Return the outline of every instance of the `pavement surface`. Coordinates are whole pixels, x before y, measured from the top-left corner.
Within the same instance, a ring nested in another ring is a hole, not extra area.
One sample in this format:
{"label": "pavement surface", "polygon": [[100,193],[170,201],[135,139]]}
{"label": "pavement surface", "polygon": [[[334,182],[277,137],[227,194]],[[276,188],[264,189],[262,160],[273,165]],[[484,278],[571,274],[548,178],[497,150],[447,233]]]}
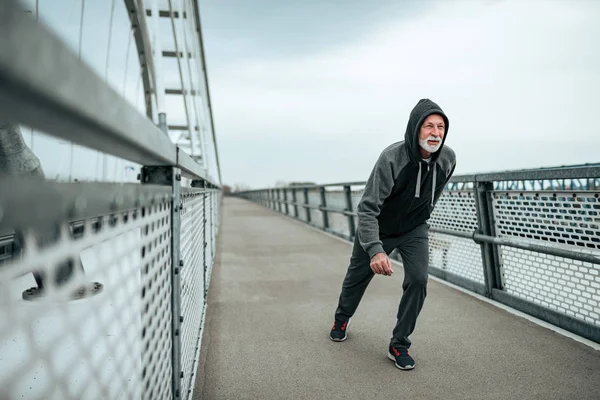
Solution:
{"label": "pavement surface", "polygon": [[401,371],[385,356],[402,290],[402,267],[396,266],[392,277],[376,276],[368,288],[348,331],[348,340],[340,343],[330,341],[328,337],[343,278],[349,262],[351,245],[309,228],[301,223],[245,200],[226,197],[224,203],[218,249],[209,293],[207,314],[194,397],[198,399],[544,399],[600,399],[600,352],[587,346],[441,283],[430,280],[427,299],[413,335],[411,353],[418,364],[413,371]]}

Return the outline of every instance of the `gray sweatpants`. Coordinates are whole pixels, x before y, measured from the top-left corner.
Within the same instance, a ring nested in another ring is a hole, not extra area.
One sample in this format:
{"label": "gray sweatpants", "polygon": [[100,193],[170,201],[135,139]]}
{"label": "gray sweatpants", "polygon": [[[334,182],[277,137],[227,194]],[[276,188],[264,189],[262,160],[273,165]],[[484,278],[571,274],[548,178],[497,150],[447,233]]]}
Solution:
{"label": "gray sweatpants", "polygon": [[[396,247],[403,261],[405,275],[403,285],[403,293],[397,313],[397,321],[390,344],[394,346],[410,347],[411,343],[408,337],[415,329],[417,318],[423,306],[427,293],[429,254],[428,233],[429,229],[427,224],[423,224],[400,237],[382,239],[384,251],[389,255]],[[358,238],[355,238],[351,259],[343,284],[335,317],[345,321],[354,315],[364,293],[374,274],[370,267],[370,258],[358,242]]]}

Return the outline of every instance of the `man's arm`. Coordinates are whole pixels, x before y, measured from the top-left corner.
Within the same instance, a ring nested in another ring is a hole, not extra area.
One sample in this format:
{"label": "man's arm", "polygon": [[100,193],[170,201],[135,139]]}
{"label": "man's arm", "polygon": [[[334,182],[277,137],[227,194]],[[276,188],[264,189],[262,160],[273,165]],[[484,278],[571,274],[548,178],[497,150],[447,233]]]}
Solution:
{"label": "man's arm", "polygon": [[357,234],[359,239],[359,243],[372,259],[375,254],[384,253],[382,242],[379,237],[379,226],[377,217],[380,213],[382,204],[391,192],[394,185],[394,179],[391,161],[383,152],[375,165],[366,184],[362,198],[357,208],[358,220],[358,229]]}

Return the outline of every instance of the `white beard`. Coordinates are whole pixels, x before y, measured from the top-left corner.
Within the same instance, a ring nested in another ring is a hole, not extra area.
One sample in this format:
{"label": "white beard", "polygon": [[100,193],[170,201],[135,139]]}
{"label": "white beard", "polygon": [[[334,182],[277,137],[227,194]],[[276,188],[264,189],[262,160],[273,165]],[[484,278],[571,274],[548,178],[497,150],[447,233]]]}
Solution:
{"label": "white beard", "polygon": [[419,140],[419,145],[425,150],[431,153],[436,153],[434,152],[438,151],[442,144],[442,140],[439,140],[439,142],[433,146],[428,144],[429,139],[430,140],[438,140],[438,139],[432,136],[431,136],[423,140]]}

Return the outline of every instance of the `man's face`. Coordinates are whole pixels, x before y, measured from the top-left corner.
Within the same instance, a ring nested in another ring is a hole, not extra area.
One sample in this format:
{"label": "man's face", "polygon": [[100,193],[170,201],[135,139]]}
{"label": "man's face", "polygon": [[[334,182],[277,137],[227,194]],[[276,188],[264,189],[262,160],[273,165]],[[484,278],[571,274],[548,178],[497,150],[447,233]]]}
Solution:
{"label": "man's face", "polygon": [[421,126],[419,134],[419,145],[425,150],[430,153],[436,152],[440,147],[445,134],[445,122],[441,115],[433,114],[428,116]]}

